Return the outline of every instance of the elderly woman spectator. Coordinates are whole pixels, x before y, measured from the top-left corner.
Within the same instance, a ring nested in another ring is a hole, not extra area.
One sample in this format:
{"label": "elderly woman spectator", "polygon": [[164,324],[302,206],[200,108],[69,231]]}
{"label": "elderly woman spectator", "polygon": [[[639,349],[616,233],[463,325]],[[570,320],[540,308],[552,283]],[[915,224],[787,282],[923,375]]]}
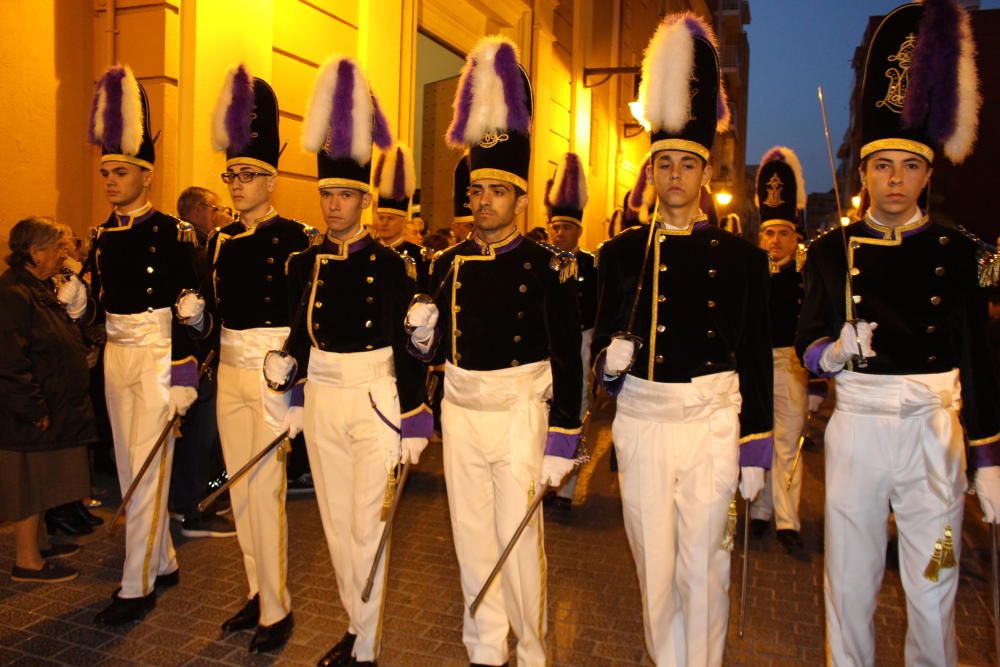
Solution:
{"label": "elderly woman spectator", "polygon": [[85,287],[76,279],[68,280],[56,292],[52,279],[62,268],[65,257],[61,228],[51,219],[28,218],[20,221],[10,230],[8,264],[10,268],[0,276],[0,520],[14,521],[16,560],[10,577],[16,581],[47,582],[67,581],[78,576],[76,570],[52,561],[79,551],[77,545],[57,544],[40,548],[47,540],[39,525],[44,510],[81,498],[90,493],[89,465],[86,445],[95,438],[94,418],[88,392],[88,367],[80,330],[74,319],[82,316],[88,303]]}

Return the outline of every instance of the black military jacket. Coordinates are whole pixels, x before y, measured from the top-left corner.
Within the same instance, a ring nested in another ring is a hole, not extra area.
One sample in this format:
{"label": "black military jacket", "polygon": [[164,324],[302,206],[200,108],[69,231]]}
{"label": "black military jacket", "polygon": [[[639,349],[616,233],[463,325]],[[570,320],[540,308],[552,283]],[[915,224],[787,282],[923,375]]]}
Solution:
{"label": "black military jacket", "polygon": [[412,269],[409,270],[409,275],[416,281],[417,285],[418,291],[426,291],[429,278],[429,268],[430,262],[427,255],[426,248],[411,242],[405,240],[401,237],[397,242],[388,246],[402,256],[408,257],[413,260]]}
{"label": "black military jacket", "polygon": [[476,371],[491,371],[547,360],[552,364],[553,396],[549,418],[550,428],[572,430],[580,428],[580,400],[582,388],[580,317],[574,279],[575,261],[561,267],[554,252],[516,233],[496,244],[484,244],[473,236],[445,250],[435,259],[431,274],[431,286],[435,289],[444,282],[437,304],[440,314],[435,338],[436,354],[427,355],[439,364],[446,360],[461,368]]}
{"label": "black military jacket", "polygon": [[[773,372],[770,324],[768,316],[769,274],[766,254],[742,239],[709,224],[703,217],[685,231],[658,227],[650,251],[632,333],[645,341],[629,374],[646,380],[671,383],[689,382],[695,377],[725,371],[737,371],[742,399],[741,423],[741,444],[753,444],[753,460],[742,463],[770,468],[770,440],[773,434]],[[599,254],[598,307],[592,352],[599,365],[614,333],[626,331],[650,228],[645,225],[625,230],[603,244]]]}
{"label": "black military jacket", "polygon": [[[182,289],[196,289],[195,243],[196,235],[192,225],[150,207],[135,216],[123,216],[113,213],[96,231],[95,269],[92,273],[91,289],[98,302],[98,319],[105,313],[132,314],[164,308],[172,308]],[[172,330],[172,361],[194,360],[194,345],[187,329],[174,318]]]}
{"label": "black military jacket", "polygon": [[213,231],[208,241],[208,252],[214,263],[213,289],[209,290],[208,300],[217,324],[232,330],[243,330],[252,328],[288,326],[290,321],[289,292],[285,274],[286,261],[291,254],[304,250],[318,237],[315,229],[297,221],[281,217],[272,212],[249,228],[239,221]]}
{"label": "black military jacket", "polygon": [[794,345],[795,335],[800,311],[804,296],[804,288],[802,274],[796,269],[796,262],[793,255],[787,263],[779,267],[775,273],[770,274],[770,298],[769,302],[772,344],[774,348],[789,347]]}
{"label": "black military jacket", "polygon": [[576,282],[581,324],[581,329],[585,330],[593,327],[596,318],[597,302],[597,262],[595,254],[579,249],[574,253],[577,261],[577,273]]}
{"label": "black military jacket", "polygon": [[350,242],[341,242],[324,237],[322,242],[290,256],[288,263],[288,297],[292,315],[304,296],[304,310],[292,332],[290,350],[298,363],[299,383],[307,377],[310,350],[314,348],[328,352],[353,353],[392,347],[401,410],[404,419],[424,406],[426,373],[423,364],[406,352],[408,337],[404,330],[405,316],[416,287],[414,282],[407,276],[405,263],[395,251],[376,242],[365,229]]}
{"label": "black military jacket", "polygon": [[877,356],[869,359],[867,368],[849,368],[855,372],[890,375],[938,373],[959,368],[965,427],[972,445],[989,445],[970,457],[980,465],[1000,465],[1000,420],[995,381],[991,373],[987,338],[988,312],[984,290],[978,286],[976,245],[957,231],[924,218],[894,229],[882,226],[869,219],[846,226],[848,250],[840,233],[835,231],[813,241],[805,267],[805,296],[796,337],[796,350],[811,372],[829,376],[817,365],[825,344],[836,340],[846,319],[847,301],[846,277],[849,269],[852,274],[856,317],[877,324],[872,343]]}

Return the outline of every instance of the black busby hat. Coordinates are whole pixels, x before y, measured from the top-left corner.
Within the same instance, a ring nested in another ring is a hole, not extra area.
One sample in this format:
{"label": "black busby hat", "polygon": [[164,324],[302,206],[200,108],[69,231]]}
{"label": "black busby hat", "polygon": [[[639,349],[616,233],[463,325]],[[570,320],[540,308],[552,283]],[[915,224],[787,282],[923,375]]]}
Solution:
{"label": "black busby hat", "polygon": [[886,16],[876,30],[868,47],[858,119],[862,142],[860,153],[861,160],[880,150],[903,150],[917,154],[932,162],[937,151],[941,150],[952,163],[961,163],[971,152],[976,139],[981,101],[975,58],[975,49],[968,13],[952,0],[925,0],[896,8]]}
{"label": "black busby hat", "polygon": [[235,164],[251,164],[273,175],[277,173],[280,146],[278,122],[278,104],[273,89],[265,80],[251,76],[243,63],[228,72],[213,114],[213,142],[217,150],[226,150],[227,168]]}
{"label": "black busby hat", "polygon": [[448,143],[454,148],[469,148],[470,170],[470,182],[485,178],[504,180],[527,192],[530,155],[530,128],[532,109],[532,96],[530,83],[526,74],[520,65],[516,46],[504,36],[484,37],[468,55],[461,77],[453,105],[454,113],[447,135]]}
{"label": "black busby hat", "polygon": [[318,156],[318,187],[344,187],[368,192],[370,188],[372,143],[386,151],[392,144],[392,137],[386,120],[360,66],[350,57],[334,55],[319,70],[303,126],[303,147]]}
{"label": "black busby hat", "polygon": [[148,98],[145,91],[128,66],[116,65],[108,68],[96,83],[91,109],[88,134],[90,143],[101,146],[102,154],[101,162],[117,161],[130,163],[149,170],[154,169],[155,157],[154,143],[150,131]]}
{"label": "black busby hat", "polygon": [[388,213],[408,217],[410,201],[415,191],[415,172],[412,155],[407,147],[400,143],[381,154],[376,165],[374,180],[378,195],[377,213]]}
{"label": "black busby hat", "polygon": [[470,184],[470,168],[468,155],[463,155],[456,164],[454,172],[453,207],[453,222],[470,222],[474,221],[474,217],[472,213],[468,195],[468,191]]}
{"label": "black busby hat", "polygon": [[694,153],[708,162],[716,133],[728,129],[730,113],[721,77],[717,41],[711,28],[701,18],[689,13],[669,14],[659,25],[644,54],[639,99],[645,123],[651,133],[651,155],[663,150],[680,150]]}
{"label": "black busby hat", "polygon": [[756,201],[760,214],[760,228],[783,224],[793,227],[800,235],[804,233],[802,213],[806,205],[806,193],[802,169],[799,159],[791,149],[781,146],[775,146],[766,152],[761,160],[756,179]]}
{"label": "black busby hat", "polygon": [[410,214],[413,219],[421,218],[421,189],[416,187],[410,199]]}
{"label": "black busby hat", "polygon": [[582,227],[583,212],[588,200],[588,193],[585,173],[578,155],[568,151],[560,161],[553,178],[549,183],[545,199],[550,222],[570,222]]}

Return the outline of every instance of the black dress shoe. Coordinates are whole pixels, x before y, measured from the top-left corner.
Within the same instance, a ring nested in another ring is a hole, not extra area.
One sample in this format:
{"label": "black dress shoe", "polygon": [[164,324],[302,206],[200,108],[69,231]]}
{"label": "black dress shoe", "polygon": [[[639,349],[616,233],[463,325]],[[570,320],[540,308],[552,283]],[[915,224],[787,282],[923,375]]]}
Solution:
{"label": "black dress shoe", "polygon": [[259,625],[248,647],[249,652],[268,652],[282,647],[287,642],[291,635],[294,623],[291,611],[286,617],[274,624],[269,626]]}
{"label": "black dress shoe", "polygon": [[40,554],[43,559],[48,560],[54,560],[68,557],[79,553],[81,549],[79,545],[72,543],[52,543],[48,548],[40,549]]}
{"label": "black dress shoe", "polygon": [[750,524],[750,536],[755,539],[759,539],[765,535],[769,529],[770,523],[769,521],[760,519],[751,519]]}
{"label": "black dress shoe", "polygon": [[155,606],[155,592],[139,598],[121,598],[116,595],[112,600],[111,604],[97,614],[94,619],[95,624],[107,626],[118,626],[133,621],[142,620]]}
{"label": "black dress shoe", "polygon": [[791,555],[798,555],[804,550],[804,543],[798,531],[787,529],[777,531],[776,536],[779,542]]}
{"label": "black dress shoe", "polygon": [[92,514],[87,508],[81,500],[68,505],[84,524],[94,527],[101,525],[105,522],[102,517]]}
{"label": "black dress shoe", "polygon": [[[173,572],[163,575],[159,575],[155,578],[153,594],[160,594],[163,590],[177,586],[179,583],[179,568]],[[121,587],[117,587],[112,595],[112,598],[116,598],[121,591]]]}
{"label": "black dress shoe", "polygon": [[49,535],[81,536],[93,533],[93,528],[82,521],[73,510],[65,505],[50,509],[45,512],[45,523],[47,531]]}
{"label": "black dress shoe", "polygon": [[357,636],[348,632],[318,661],[317,667],[339,667],[352,664],[352,652]]}
{"label": "black dress shoe", "polygon": [[225,621],[221,626],[223,631],[228,632],[235,632],[254,628],[258,625],[260,612],[259,601],[259,595],[255,595],[254,597],[247,601],[243,607],[233,616]]}
{"label": "black dress shoe", "polygon": [[501,665],[497,666],[489,665],[487,665],[483,663],[472,663],[471,662],[470,667],[508,667],[508,662],[507,664],[506,662]]}

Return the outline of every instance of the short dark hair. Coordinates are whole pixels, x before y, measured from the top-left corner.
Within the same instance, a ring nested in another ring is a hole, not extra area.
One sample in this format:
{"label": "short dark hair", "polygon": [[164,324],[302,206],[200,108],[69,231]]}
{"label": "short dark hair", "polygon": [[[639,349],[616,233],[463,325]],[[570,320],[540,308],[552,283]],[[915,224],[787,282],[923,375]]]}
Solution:
{"label": "short dark hair", "polygon": [[192,186],[185,189],[178,198],[177,205],[178,218],[190,221],[189,217],[197,205],[205,203],[209,196],[216,196],[214,192],[205,188],[197,186]]}
{"label": "short dark hair", "polygon": [[34,216],[18,221],[12,228],[9,235],[8,245],[11,252],[5,259],[9,266],[14,267],[35,266],[30,254],[32,248],[44,248],[60,240],[64,233],[64,229],[50,217]]}

